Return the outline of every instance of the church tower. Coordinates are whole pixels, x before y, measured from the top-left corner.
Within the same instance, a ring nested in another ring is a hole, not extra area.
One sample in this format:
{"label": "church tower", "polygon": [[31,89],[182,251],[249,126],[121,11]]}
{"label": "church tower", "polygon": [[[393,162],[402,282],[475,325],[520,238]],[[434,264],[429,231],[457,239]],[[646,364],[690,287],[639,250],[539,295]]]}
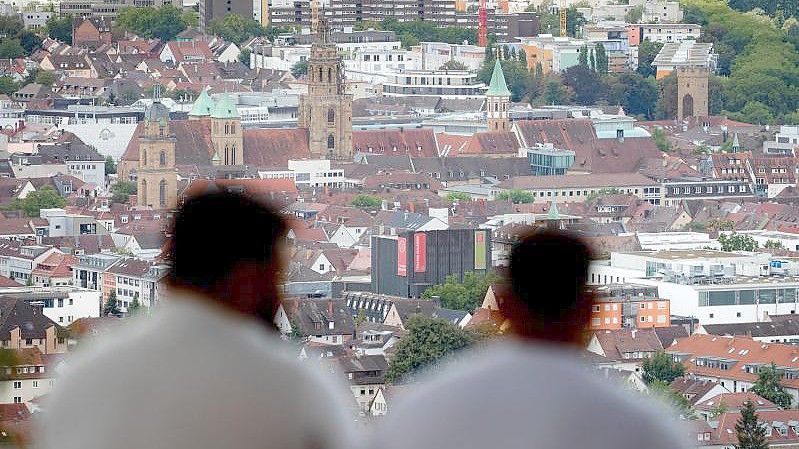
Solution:
{"label": "church tower", "polygon": [[308,62],[308,93],[300,96],[298,126],[308,130],[310,153],[315,156],[331,159],[348,159],[352,157],[352,95],[346,93],[342,61],[338,55],[335,43],[329,41],[328,31],[324,23],[320,23],[319,40],[312,44],[310,58]]}
{"label": "church tower", "polygon": [[486,93],[486,113],[488,129],[489,132],[501,132],[510,130],[509,110],[510,98],[511,94],[507,86],[500,61],[497,58],[493,71],[489,87]]}
{"label": "church tower", "polygon": [[197,120],[210,117],[211,113],[216,105],[208,94],[206,89],[203,89],[198,96],[192,106],[192,108],[188,115],[189,120]]}
{"label": "church tower", "polygon": [[212,157],[212,165],[243,165],[243,134],[241,123],[240,115],[231,97],[226,92],[219,100],[210,112],[211,126],[211,140],[215,153]]}
{"label": "church tower", "polygon": [[174,209],[177,204],[177,173],[175,167],[175,159],[176,137],[170,132],[169,121],[169,109],[156,99],[145,111],[143,134],[139,138],[139,164],[137,172],[138,204],[156,209]]}

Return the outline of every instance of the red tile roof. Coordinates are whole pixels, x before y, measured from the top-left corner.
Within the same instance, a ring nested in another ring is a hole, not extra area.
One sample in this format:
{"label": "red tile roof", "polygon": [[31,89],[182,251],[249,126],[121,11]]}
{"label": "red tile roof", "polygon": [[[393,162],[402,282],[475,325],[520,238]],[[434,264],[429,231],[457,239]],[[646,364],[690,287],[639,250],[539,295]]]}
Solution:
{"label": "red tile roof", "polygon": [[414,157],[435,157],[439,155],[438,146],[432,128],[414,128],[406,129],[359,130],[354,130],[352,136],[353,150],[357,152],[393,155],[409,154]]}
{"label": "red tile roof", "polygon": [[295,128],[291,129],[244,129],[244,163],[251,166],[262,168],[286,168],[289,159],[308,159],[313,157],[310,153],[307,130],[303,128]]}

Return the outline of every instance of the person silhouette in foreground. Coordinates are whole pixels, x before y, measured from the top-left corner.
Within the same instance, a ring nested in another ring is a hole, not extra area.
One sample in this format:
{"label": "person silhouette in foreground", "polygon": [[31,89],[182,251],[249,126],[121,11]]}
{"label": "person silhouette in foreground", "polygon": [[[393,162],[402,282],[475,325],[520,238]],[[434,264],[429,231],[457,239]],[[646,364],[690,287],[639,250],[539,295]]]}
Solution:
{"label": "person silhouette in foreground", "polygon": [[263,204],[234,193],[216,193],[189,199],[176,214],[170,258],[172,267],[168,279],[168,298],[148,317],[132,323],[68,361],[68,370],[58,381],[45,407],[39,430],[39,446],[46,449],[150,449],[163,448],[186,449],[267,449],[351,449],[345,402],[326,379],[300,365],[296,357],[287,353],[271,321],[279,299],[279,285],[283,262],[283,242],[288,226],[278,214]]}
{"label": "person silhouette in foreground", "polygon": [[553,231],[542,231],[527,235],[512,249],[510,270],[512,295],[500,305],[500,310],[511,323],[514,335],[509,339],[489,345],[479,353],[461,356],[451,367],[420,383],[393,409],[389,409],[385,426],[378,434],[382,449],[529,449],[533,448],[566,449],[589,447],[596,449],[687,449],[682,428],[669,418],[669,413],[647,399],[610,384],[577,360],[577,350],[583,347],[584,337],[590,314],[591,298],[585,292],[586,275],[590,256],[587,247],[574,237]]}

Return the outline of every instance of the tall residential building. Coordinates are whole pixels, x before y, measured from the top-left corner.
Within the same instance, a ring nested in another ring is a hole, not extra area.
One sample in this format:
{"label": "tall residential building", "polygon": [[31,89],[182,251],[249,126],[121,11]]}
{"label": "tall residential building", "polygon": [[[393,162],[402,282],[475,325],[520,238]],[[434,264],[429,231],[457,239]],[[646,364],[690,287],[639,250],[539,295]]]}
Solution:
{"label": "tall residential building", "polygon": [[510,99],[511,93],[507,86],[500,61],[496,59],[494,68],[488,91],[486,93],[486,112],[488,131],[504,132],[510,130],[509,109]]}
{"label": "tall residential building", "polygon": [[227,15],[232,14],[236,14],[246,18],[255,18],[254,8],[254,4],[253,0],[199,0],[198,4],[199,10],[199,26],[201,31],[204,31],[206,27],[210,25],[211,21],[215,19],[222,19]]}
{"label": "tall residential building", "polygon": [[337,52],[336,44],[330,41],[327,26],[324,21],[321,26],[322,30],[318,41],[312,44],[310,58],[308,62],[308,93],[300,96],[298,127],[308,129],[309,147],[312,155],[333,159],[350,158],[352,153],[352,106],[353,96],[346,92],[342,61]]}
{"label": "tall residential building", "polygon": [[159,7],[167,4],[182,8],[182,2],[179,0],[61,0],[58,5],[60,16],[104,18],[114,21],[121,10],[131,7],[146,7],[148,6]]}
{"label": "tall residential building", "polygon": [[[406,21],[421,20],[434,23],[440,26],[456,24],[455,0],[390,0],[386,1],[372,0],[357,0],[353,2],[345,0],[323,0],[319,2],[322,7],[322,14],[329,27],[336,29],[353,26],[362,21],[379,21],[390,18],[402,22]],[[268,8],[269,22],[275,25],[287,25],[292,24],[306,27],[310,26],[310,0],[273,0]]]}

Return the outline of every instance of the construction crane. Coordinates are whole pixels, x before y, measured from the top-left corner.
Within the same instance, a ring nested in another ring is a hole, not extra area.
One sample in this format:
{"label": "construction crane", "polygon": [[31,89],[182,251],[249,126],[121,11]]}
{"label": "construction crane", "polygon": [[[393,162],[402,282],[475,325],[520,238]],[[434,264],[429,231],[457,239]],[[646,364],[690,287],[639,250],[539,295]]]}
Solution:
{"label": "construction crane", "polygon": [[488,43],[487,36],[487,19],[486,0],[479,0],[478,13],[478,46],[483,47],[487,47]]}
{"label": "construction crane", "polygon": [[310,0],[310,9],[311,17],[310,19],[311,33],[316,35],[319,31],[319,5],[318,0]]}
{"label": "construction crane", "polygon": [[566,0],[560,0],[559,14],[560,20],[560,36],[563,37],[567,36],[567,11],[568,9],[566,5]]}

